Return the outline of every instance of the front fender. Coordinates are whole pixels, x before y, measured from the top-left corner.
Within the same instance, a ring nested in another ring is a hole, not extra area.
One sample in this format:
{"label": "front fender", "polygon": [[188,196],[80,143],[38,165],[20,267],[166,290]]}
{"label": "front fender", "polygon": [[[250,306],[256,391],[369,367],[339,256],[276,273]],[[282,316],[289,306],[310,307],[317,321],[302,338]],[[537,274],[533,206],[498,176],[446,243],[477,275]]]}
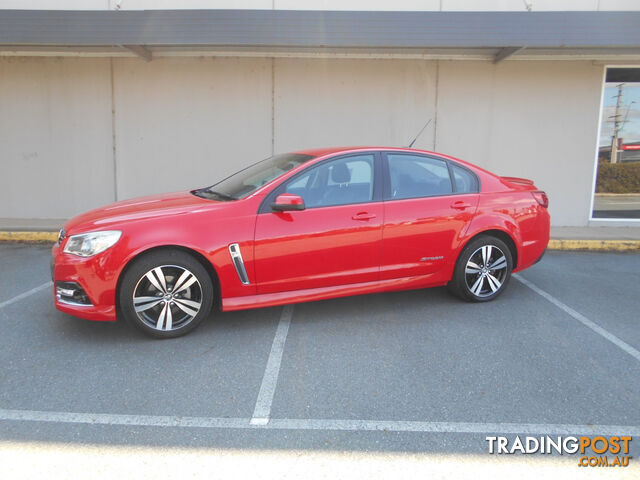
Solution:
{"label": "front fender", "polygon": [[[111,263],[117,271],[116,278],[120,279],[127,266],[141,254],[162,247],[176,247],[196,252],[209,263],[218,276],[221,298],[256,294],[254,268],[254,257],[253,240],[255,224],[255,215],[237,216],[231,219],[202,214],[199,218],[192,217],[187,221],[180,222],[179,219],[163,219],[156,222],[141,222],[137,224],[130,224],[123,228],[123,240],[122,256]],[[235,270],[228,248],[230,243],[238,243],[240,247],[250,281],[249,285],[243,285]],[[115,302],[115,287],[112,293]]]}

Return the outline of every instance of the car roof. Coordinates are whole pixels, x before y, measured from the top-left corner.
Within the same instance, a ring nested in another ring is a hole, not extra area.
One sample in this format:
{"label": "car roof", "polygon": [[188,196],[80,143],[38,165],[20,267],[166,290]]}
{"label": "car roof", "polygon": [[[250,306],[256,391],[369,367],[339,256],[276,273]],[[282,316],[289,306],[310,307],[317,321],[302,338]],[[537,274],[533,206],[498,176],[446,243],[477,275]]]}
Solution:
{"label": "car roof", "polygon": [[401,151],[425,153],[443,156],[447,156],[436,152],[424,150],[414,149],[399,147],[364,146],[344,146],[340,147],[332,147],[314,148],[294,151],[293,153],[310,155],[317,157],[339,153],[347,153],[366,150],[387,151]]}

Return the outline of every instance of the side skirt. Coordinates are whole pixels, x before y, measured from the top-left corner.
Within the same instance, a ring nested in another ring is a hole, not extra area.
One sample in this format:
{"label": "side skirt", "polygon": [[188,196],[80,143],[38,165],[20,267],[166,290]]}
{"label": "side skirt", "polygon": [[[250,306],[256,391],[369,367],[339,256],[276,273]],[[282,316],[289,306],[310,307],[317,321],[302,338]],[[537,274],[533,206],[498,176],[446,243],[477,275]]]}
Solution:
{"label": "side skirt", "polygon": [[446,285],[440,278],[435,281],[434,277],[441,275],[434,274],[377,281],[300,290],[226,298],[222,300],[222,311],[230,311],[275,306],[296,303],[300,303],[356,295],[392,291],[416,289],[430,287],[434,287]]}

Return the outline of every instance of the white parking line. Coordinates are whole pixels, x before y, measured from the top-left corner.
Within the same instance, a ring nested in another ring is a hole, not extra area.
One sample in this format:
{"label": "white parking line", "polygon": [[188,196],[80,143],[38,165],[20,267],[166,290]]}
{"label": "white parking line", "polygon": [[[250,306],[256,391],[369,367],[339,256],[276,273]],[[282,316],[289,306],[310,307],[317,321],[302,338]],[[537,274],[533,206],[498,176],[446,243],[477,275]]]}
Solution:
{"label": "white parking line", "polygon": [[597,324],[551,295],[529,281],[517,274],[514,274],[513,277],[562,310],[584,325],[611,342],[624,351],[632,356],[640,362],[640,351],[639,351],[616,336],[612,334]]}
{"label": "white parking line", "polygon": [[410,432],[441,433],[499,433],[551,435],[580,434],[590,435],[599,434],[612,436],[621,434],[616,432],[626,432],[630,435],[638,435],[640,431],[640,426],[590,425],[548,424],[487,423],[445,422],[365,420],[298,419],[272,419],[267,428],[276,429],[309,430],[377,431]]}
{"label": "white parking line", "polygon": [[293,312],[293,305],[287,305],[283,309],[270,352],[262,382],[254,410],[253,416],[250,421],[250,425],[265,425],[269,423],[270,413],[280,369],[285,343]]}
{"label": "white parking line", "polygon": [[561,424],[437,422],[414,421],[304,419],[272,419],[266,424],[251,424],[248,418],[231,418],[168,416],[85,413],[0,409],[0,421],[50,422],[56,423],[122,426],[139,426],[189,428],[300,430],[376,431],[442,433],[463,433],[474,434],[497,433],[509,434],[554,435],[578,434],[587,435],[629,435],[633,436],[640,435],[640,426]]}
{"label": "white parking line", "polygon": [[16,296],[10,299],[0,303],[0,309],[14,303],[27,297],[44,289],[48,288],[52,286],[52,282],[50,281],[46,283]]}

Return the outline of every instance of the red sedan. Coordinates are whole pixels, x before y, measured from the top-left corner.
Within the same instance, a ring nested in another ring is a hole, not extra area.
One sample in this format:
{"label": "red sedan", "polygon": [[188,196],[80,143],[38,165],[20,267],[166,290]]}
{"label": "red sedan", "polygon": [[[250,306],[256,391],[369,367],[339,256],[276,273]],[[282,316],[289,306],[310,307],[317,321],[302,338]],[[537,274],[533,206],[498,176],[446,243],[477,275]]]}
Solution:
{"label": "red sedan", "polygon": [[127,200],[81,214],[66,223],[53,250],[53,277],[56,308],[64,312],[91,320],[115,321],[118,314],[154,337],[175,337],[191,331],[216,307],[225,311],[271,306],[359,294],[447,285],[452,292],[465,300],[483,302],[496,298],[507,286],[511,273],[529,267],[542,257],[549,239],[548,198],[530,180],[498,176],[466,162],[437,153],[410,149],[369,147],[308,150],[275,156],[255,164],[207,188]]}

